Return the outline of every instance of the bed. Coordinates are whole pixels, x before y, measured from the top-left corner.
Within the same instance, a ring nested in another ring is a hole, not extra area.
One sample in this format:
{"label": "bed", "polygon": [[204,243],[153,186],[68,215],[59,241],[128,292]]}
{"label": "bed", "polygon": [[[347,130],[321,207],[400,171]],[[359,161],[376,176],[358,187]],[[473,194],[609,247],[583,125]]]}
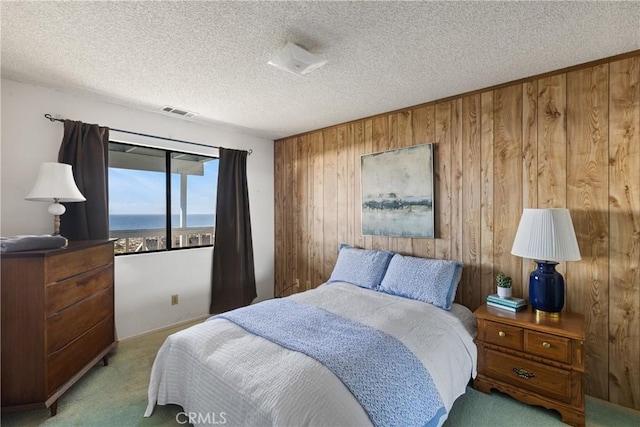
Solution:
{"label": "bed", "polygon": [[[146,416],[151,416],[155,405],[179,404],[193,425],[217,423],[233,426],[290,426],[313,425],[330,426],[403,425],[440,426],[446,419],[455,399],[464,393],[469,380],[476,375],[475,319],[467,308],[452,302],[462,266],[456,263],[444,273],[430,266],[433,261],[368,250],[348,248],[341,248],[331,279],[316,289],[259,303],[213,317],[204,322],[169,336],[156,355],[150,378]],[[446,284],[436,291],[423,292],[425,275],[440,277],[435,282]],[[358,254],[350,258],[346,252]]]}

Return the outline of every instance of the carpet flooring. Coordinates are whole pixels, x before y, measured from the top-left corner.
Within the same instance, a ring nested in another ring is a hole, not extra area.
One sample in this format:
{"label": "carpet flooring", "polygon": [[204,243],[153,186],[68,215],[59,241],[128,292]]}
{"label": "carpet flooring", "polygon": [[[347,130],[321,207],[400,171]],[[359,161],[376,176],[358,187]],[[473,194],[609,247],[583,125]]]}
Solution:
{"label": "carpet flooring", "polygon": [[[98,427],[125,426],[182,426],[175,418],[183,408],[175,405],[157,406],[151,418],[142,418],[147,402],[147,388],[151,367],[157,351],[168,335],[190,325],[181,326],[122,341],[111,357],[109,366],[105,367],[100,363],[89,371],[86,375],[61,397],[58,406],[58,414],[54,417],[49,417],[49,411],[45,409],[22,412],[2,414],[1,421],[2,426],[94,426]],[[533,426],[548,427],[564,425],[558,413],[543,408],[524,405],[506,395],[495,392],[489,396],[469,388],[455,403],[444,426],[494,427]],[[594,398],[586,397],[586,425],[590,427],[625,427],[640,426],[640,412],[635,411]]]}

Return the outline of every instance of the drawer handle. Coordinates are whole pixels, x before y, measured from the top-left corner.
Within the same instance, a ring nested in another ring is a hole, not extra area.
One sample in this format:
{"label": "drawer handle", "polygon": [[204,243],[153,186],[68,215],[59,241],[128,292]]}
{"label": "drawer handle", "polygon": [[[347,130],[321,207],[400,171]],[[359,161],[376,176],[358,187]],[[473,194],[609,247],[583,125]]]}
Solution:
{"label": "drawer handle", "polygon": [[513,370],[516,374],[516,375],[527,380],[536,376],[535,375],[533,372],[530,372],[520,368],[515,368],[514,366]]}
{"label": "drawer handle", "polygon": [[505,332],[501,331],[500,330],[498,334],[500,337],[504,337],[506,336]]}
{"label": "drawer handle", "polygon": [[543,342],[542,345],[545,349],[549,349],[551,346],[551,344],[547,342]]}

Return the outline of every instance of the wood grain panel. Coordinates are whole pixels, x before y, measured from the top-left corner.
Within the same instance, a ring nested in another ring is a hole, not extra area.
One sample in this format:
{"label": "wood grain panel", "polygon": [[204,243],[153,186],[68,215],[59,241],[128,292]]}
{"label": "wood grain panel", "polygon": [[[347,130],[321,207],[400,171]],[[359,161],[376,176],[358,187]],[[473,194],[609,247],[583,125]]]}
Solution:
{"label": "wood grain panel", "polygon": [[312,135],[312,139],[310,149],[312,158],[313,181],[313,203],[312,207],[313,215],[313,240],[311,260],[311,279],[313,286],[323,283],[326,279],[324,273],[324,220],[323,216],[324,212],[324,192],[325,188],[324,183],[324,141],[322,132]]}
{"label": "wood grain panel", "polygon": [[336,147],[337,169],[337,204],[336,208],[337,220],[337,245],[333,251],[333,262],[331,266],[330,274],[337,259],[338,249],[339,245],[347,242],[348,228],[348,197],[348,181],[347,172],[348,154],[349,132],[349,126],[345,125],[337,128],[337,143]]}
{"label": "wood grain panel", "polygon": [[[413,116],[412,111],[404,111],[396,114],[397,131],[396,148],[408,147],[413,145],[413,135],[412,122]],[[413,239],[409,238],[397,238],[395,245],[396,252],[406,255],[411,255],[413,252]]]}
{"label": "wood grain panel", "polygon": [[[538,208],[538,187],[537,183],[538,165],[537,136],[538,118],[537,104],[538,98],[537,81],[532,81],[523,84],[523,150],[522,154],[523,166],[523,191],[522,198],[523,208]],[[529,277],[531,272],[538,267],[532,260],[522,259],[522,274],[520,278],[522,297],[528,298],[529,292]]]}
{"label": "wood grain panel", "polygon": [[452,125],[451,126],[451,197],[450,238],[450,245],[451,249],[450,258],[461,262],[462,258],[463,214],[463,200],[462,177],[463,173],[462,148],[462,99],[458,99],[451,102],[452,109],[451,114]]}
{"label": "wood grain panel", "polygon": [[285,266],[284,275],[285,288],[289,288],[285,295],[287,295],[300,289],[290,288],[295,283],[296,275],[296,266],[295,261],[296,257],[294,233],[292,233],[288,230],[295,229],[295,191],[296,186],[295,183],[295,149],[297,138],[291,138],[286,141],[285,148],[285,154],[286,162],[284,167],[287,181],[285,185],[285,194],[287,194],[284,205],[284,222],[287,226],[287,230],[284,237],[284,249],[289,263]]}
{"label": "wood grain panel", "polygon": [[[521,197],[513,197],[514,194],[522,194],[522,86],[512,86],[494,91],[494,162],[493,166],[494,192],[493,196],[494,204],[494,240],[493,251],[495,268],[512,277],[519,277],[522,271],[521,258],[511,255],[511,249],[522,211],[522,204]],[[513,291],[515,295],[521,295],[521,283],[513,282]]]}
{"label": "wood grain panel", "polygon": [[[480,149],[481,167],[481,221],[480,244],[481,292],[483,298],[493,293],[495,287],[493,266],[494,262],[493,246],[494,234],[494,177],[493,173],[494,153],[494,111],[493,92],[486,92],[481,94],[481,145]],[[470,309],[474,310],[478,307],[472,306]]]}
{"label": "wood grain panel", "polygon": [[309,223],[309,205],[308,201],[309,195],[309,136],[304,135],[297,138],[296,149],[296,159],[297,163],[296,174],[296,195],[293,202],[296,204],[297,220],[295,227],[296,251],[297,258],[296,261],[296,274],[300,281],[300,286],[304,288],[307,282],[311,280],[309,266],[310,252],[309,248],[310,237],[308,225]]}
{"label": "wood grain panel", "polygon": [[[371,131],[370,135],[371,147],[371,153],[383,152],[389,150],[389,139],[388,118],[384,116],[377,116],[371,122]],[[371,248],[379,250],[389,250],[389,237],[373,236],[371,239]]]}
{"label": "wood grain panel", "polygon": [[354,151],[354,180],[355,184],[354,199],[354,224],[355,222],[354,246],[359,247],[365,247],[365,240],[362,231],[362,205],[361,182],[360,168],[361,162],[361,155],[365,153],[366,147],[364,141],[365,130],[363,121],[354,124],[354,133],[353,137]]}
{"label": "wood grain panel", "polygon": [[538,208],[564,208],[566,204],[566,106],[565,98],[566,90],[565,75],[561,74],[538,81]]}
{"label": "wood grain panel", "polygon": [[347,164],[346,162],[347,198],[347,215],[346,219],[347,225],[347,235],[345,243],[356,247],[356,235],[360,235],[360,231],[356,229],[356,209],[358,205],[359,196],[356,192],[356,169],[359,170],[359,166],[356,162],[357,157],[356,150],[356,144],[354,138],[354,124],[347,125],[346,148]]}
{"label": "wood grain panel", "polygon": [[284,281],[283,275],[284,267],[287,261],[286,254],[284,251],[284,212],[285,194],[284,187],[286,180],[283,175],[284,165],[286,161],[284,154],[285,141],[276,141],[274,145],[274,200],[275,207],[274,218],[275,221],[274,228],[275,235],[274,240],[274,249],[276,261],[274,271],[274,296],[278,295],[282,292]]}
{"label": "wood grain panel", "polygon": [[323,167],[322,172],[324,176],[323,183],[323,212],[322,216],[323,220],[323,246],[324,248],[322,273],[323,281],[328,280],[330,276],[336,261],[339,242],[337,238],[338,226],[338,215],[337,194],[338,178],[337,163],[338,159],[337,154],[337,128],[331,128],[323,131]]}
{"label": "wood grain panel", "polygon": [[610,63],[609,180],[609,221],[610,233],[609,260],[610,264],[609,279],[609,400],[636,409],[640,409],[640,315],[640,231],[640,57]]}
{"label": "wood grain panel", "polygon": [[[411,145],[418,145],[426,143],[435,143],[435,106],[429,106],[412,110],[412,128],[413,140]],[[435,239],[412,239],[413,256],[432,258],[435,256]]]}
{"label": "wood grain panel", "polygon": [[316,270],[314,269],[315,227],[315,216],[314,205],[315,195],[317,191],[315,186],[316,180],[314,175],[316,158],[315,146],[318,142],[318,135],[307,135],[303,142],[303,148],[306,148],[307,156],[307,186],[306,203],[307,207],[306,252],[308,257],[305,271],[307,275],[305,282],[309,280],[313,287],[319,285],[316,276]]}
{"label": "wood grain panel", "polygon": [[608,351],[606,347],[598,345],[598,338],[608,334],[608,242],[609,236],[607,206],[608,200],[608,65],[578,70],[567,75],[567,207],[570,211],[580,249],[582,261],[567,262],[565,279],[567,296],[566,307],[568,311],[584,313],[586,320],[586,363],[591,368],[586,371],[587,384],[586,393],[606,400],[608,359]]}
{"label": "wood grain panel", "polygon": [[[299,252],[300,248],[299,244],[298,235],[294,232],[299,229],[299,224],[302,220],[301,215],[301,205],[299,202],[299,185],[300,165],[298,159],[298,148],[299,138],[291,139],[291,149],[290,147],[291,157],[290,162],[293,166],[291,172],[289,187],[291,201],[290,208],[293,219],[291,230],[291,237],[285,240],[291,244],[290,250],[292,255],[290,259],[292,260],[290,275],[291,279],[291,283],[295,283],[300,280],[301,276],[298,271],[298,260],[300,256]],[[298,293],[304,287],[298,287]]]}
{"label": "wood grain panel", "polygon": [[479,94],[463,98],[462,113],[462,181],[463,205],[461,209],[463,218],[462,233],[462,261],[465,265],[460,286],[461,303],[470,307],[478,307],[483,301],[481,282],[481,262],[480,245],[481,223],[481,164],[480,160],[481,138],[481,98]]}
{"label": "wood grain panel", "polygon": [[435,257],[439,259],[450,259],[451,255],[451,238],[452,182],[452,177],[451,173],[452,165],[452,142],[451,138],[452,114],[452,107],[451,102],[445,102],[436,105],[436,122],[435,137],[436,143],[434,160],[435,212]]}

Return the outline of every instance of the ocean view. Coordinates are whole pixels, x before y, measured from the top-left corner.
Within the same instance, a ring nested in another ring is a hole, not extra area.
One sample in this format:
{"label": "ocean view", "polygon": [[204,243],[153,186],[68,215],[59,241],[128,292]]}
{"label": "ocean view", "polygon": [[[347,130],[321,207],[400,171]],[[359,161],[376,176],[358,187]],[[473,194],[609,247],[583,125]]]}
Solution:
{"label": "ocean view", "polygon": [[[110,230],[125,230],[148,229],[164,228],[166,225],[166,215],[162,214],[135,215],[123,214],[109,215],[110,226]],[[215,226],[215,214],[187,214],[187,227],[211,227]],[[172,225],[175,227],[179,225],[179,215],[172,215]]]}

